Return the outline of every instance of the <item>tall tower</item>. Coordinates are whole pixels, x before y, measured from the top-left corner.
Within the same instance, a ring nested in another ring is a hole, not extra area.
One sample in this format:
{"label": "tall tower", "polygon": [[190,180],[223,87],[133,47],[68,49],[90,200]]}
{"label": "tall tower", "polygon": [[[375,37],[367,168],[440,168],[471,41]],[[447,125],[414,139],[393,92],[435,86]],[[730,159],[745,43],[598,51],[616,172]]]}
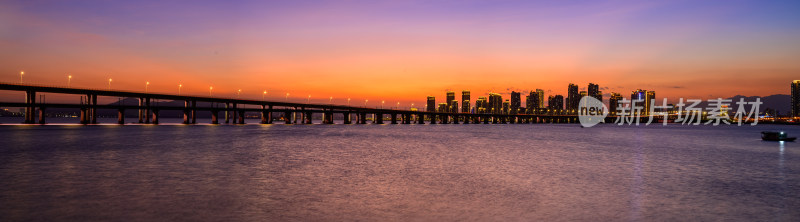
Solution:
{"label": "tall tower", "polygon": [[791,104],[791,108],[792,116],[795,117],[800,117],[800,80],[794,80],[791,85],[791,99],[792,103]]}
{"label": "tall tower", "polygon": [[428,96],[427,99],[427,107],[426,111],[429,112],[435,112],[436,110],[436,106],[435,97],[433,96]]}
{"label": "tall tower", "polygon": [[578,86],[576,84],[570,83],[568,86],[567,102],[566,106],[567,105],[566,109],[569,110],[577,110],[578,108],[578,102],[580,99],[580,95],[578,90]]}
{"label": "tall tower", "polygon": [[588,95],[595,98],[602,102],[602,93],[599,89],[599,85],[593,83],[589,83],[587,91],[588,91]]}
{"label": "tall tower", "polygon": [[632,92],[631,97],[631,102],[633,103],[635,102],[637,106],[641,106],[642,108],[641,112],[641,116],[645,116],[650,115],[650,110],[652,101],[655,100],[655,92],[653,91],[649,91],[640,89],[636,89],[638,90]]}
{"label": "tall tower", "polygon": [[622,100],[622,96],[618,93],[616,93],[612,92],[609,99],[609,115],[616,115],[617,111],[618,111],[619,101]]}
{"label": "tall tower", "polygon": [[452,91],[447,91],[446,94],[446,98],[447,110],[451,110],[453,109],[452,104],[453,101],[456,101],[455,97],[455,93]]}
{"label": "tall tower", "polygon": [[462,107],[461,112],[465,113],[469,113],[470,111],[470,91],[468,90],[463,90],[462,93]]}
{"label": "tall tower", "polygon": [[544,101],[544,91],[541,89],[536,89],[536,92],[538,96],[538,108],[545,108]]}
{"label": "tall tower", "polygon": [[521,106],[521,97],[520,92],[518,92],[512,91],[511,94],[510,104],[510,108],[509,113],[512,114],[517,114],[519,109]]}

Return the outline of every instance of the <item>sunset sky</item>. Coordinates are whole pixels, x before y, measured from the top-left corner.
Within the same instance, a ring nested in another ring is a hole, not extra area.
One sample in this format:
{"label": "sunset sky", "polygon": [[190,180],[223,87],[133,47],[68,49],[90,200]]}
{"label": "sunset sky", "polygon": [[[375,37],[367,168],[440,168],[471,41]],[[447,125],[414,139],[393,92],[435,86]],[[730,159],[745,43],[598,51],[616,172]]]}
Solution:
{"label": "sunset sky", "polygon": [[545,1],[456,1],[59,1],[3,1],[0,10],[0,82],[19,82],[19,71],[25,71],[24,82],[53,85],[66,85],[68,75],[73,74],[72,87],[106,88],[108,78],[113,78],[113,89],[144,91],[145,81],[151,82],[150,91],[176,93],[180,82],[185,93],[207,95],[209,86],[213,86],[215,96],[232,96],[241,88],[245,97],[260,99],[265,89],[273,100],[283,100],[286,93],[298,101],[311,95],[313,101],[326,103],[331,95],[341,105],[348,97],[356,101],[380,101],[423,104],[426,96],[433,95],[443,101],[446,90],[471,90],[473,99],[490,92],[527,91],[541,87],[549,95],[566,93],[568,83],[577,83],[584,89],[589,82],[600,84],[603,93],[619,92],[625,95],[638,88],[656,91],[658,98],[724,98],[736,95],[763,96],[788,93],[790,80],[800,79],[800,1]]}

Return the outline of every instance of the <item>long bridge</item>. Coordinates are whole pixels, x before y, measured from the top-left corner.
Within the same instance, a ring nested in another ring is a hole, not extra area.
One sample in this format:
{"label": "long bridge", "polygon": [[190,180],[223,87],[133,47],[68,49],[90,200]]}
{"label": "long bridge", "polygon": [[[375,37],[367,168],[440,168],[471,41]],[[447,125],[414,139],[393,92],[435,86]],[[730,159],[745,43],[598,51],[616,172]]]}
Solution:
{"label": "long bridge", "polygon": [[[494,113],[458,113],[419,111],[335,105],[240,99],[205,96],[180,95],[112,90],[90,89],[24,84],[0,83],[0,90],[25,92],[26,98],[25,102],[0,102],[0,107],[24,107],[24,124],[46,124],[46,111],[51,108],[71,108],[80,110],[80,124],[97,124],[98,110],[116,110],[118,114],[118,124],[125,124],[125,112],[131,110],[138,111],[138,123],[147,124],[159,124],[159,111],[170,110],[183,111],[183,124],[196,124],[197,111],[211,112],[211,124],[220,124],[219,113],[223,112],[224,123],[245,124],[245,112],[260,112],[261,124],[272,124],[274,113],[283,113],[285,124],[311,124],[314,112],[323,114],[322,124],[334,124],[334,115],[342,115],[344,124],[352,124],[354,115],[356,124],[366,124],[368,114],[374,115],[373,123],[383,124],[386,119],[392,124],[438,124],[471,124],[558,123],[578,123],[578,116],[561,110],[538,110],[534,113],[522,114]],[[36,93],[48,93],[81,95],[87,97],[77,104],[36,102]],[[138,98],[138,105],[113,104],[101,105],[97,103],[98,96],[122,98]],[[162,100],[183,101],[184,106],[165,106],[157,104],[153,100]],[[212,103],[209,107],[197,106],[198,102]],[[605,122],[613,122],[615,117],[607,117]],[[257,108],[245,108],[246,104]]]}

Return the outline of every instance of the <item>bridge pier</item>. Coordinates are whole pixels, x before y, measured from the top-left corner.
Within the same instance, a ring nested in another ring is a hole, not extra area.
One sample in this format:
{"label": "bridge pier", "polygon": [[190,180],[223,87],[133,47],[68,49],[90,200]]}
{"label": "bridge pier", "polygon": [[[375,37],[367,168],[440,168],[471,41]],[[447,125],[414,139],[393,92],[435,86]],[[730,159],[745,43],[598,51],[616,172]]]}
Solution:
{"label": "bridge pier", "polygon": [[45,109],[47,109],[43,106],[39,108],[38,117],[39,115],[38,123],[44,125],[46,123],[45,120]]}
{"label": "bridge pier", "polygon": [[80,109],[80,124],[88,124],[88,109],[85,107],[84,107]]}
{"label": "bridge pier", "polygon": [[417,114],[416,116],[417,120],[417,124],[421,124],[423,125],[425,124],[424,119],[425,121],[425,114]]}
{"label": "bridge pier", "polygon": [[305,117],[305,124],[313,124],[312,119],[313,121],[313,113],[309,111],[307,113],[306,111],[304,115]]}
{"label": "bridge pier", "polygon": [[192,100],[191,103],[192,101],[191,115],[191,124],[196,124],[196,100]]}
{"label": "bridge pier", "polygon": [[267,105],[262,105],[261,122],[261,124],[270,124],[271,122],[272,117],[271,116],[271,105],[268,110],[267,107]]}
{"label": "bridge pier", "polygon": [[238,116],[238,124],[245,124],[245,111],[243,110],[237,110]]}
{"label": "bridge pier", "polygon": [[97,96],[98,95],[95,94],[91,95],[91,117],[90,115],[91,120],[91,124],[96,124],[97,122]]}
{"label": "bridge pier", "polygon": [[343,115],[343,124],[351,124],[351,117],[352,119],[351,113],[347,112],[344,112]]}
{"label": "bridge pier", "polygon": [[25,114],[24,112],[25,118],[23,122],[23,123],[28,124],[33,124],[35,121],[35,117],[34,111],[35,113],[36,96],[36,92],[34,91],[29,90],[27,91],[26,92],[26,101]]}
{"label": "bridge pier", "polygon": [[383,119],[383,113],[375,113],[375,116],[376,124],[384,124]]}
{"label": "bridge pier", "polygon": [[412,116],[409,112],[409,114],[402,114],[403,120],[402,119],[402,124],[411,124],[411,120]]}
{"label": "bridge pier", "polygon": [[145,124],[149,124],[151,119],[150,104],[150,98],[145,98]]}
{"label": "bridge pier", "polygon": [[390,113],[391,123],[392,124],[398,124],[397,119],[397,113]]}
{"label": "bridge pier", "polygon": [[430,116],[429,119],[430,120],[429,124],[436,124],[438,120],[437,118],[437,114],[435,113],[433,113],[428,116]]}
{"label": "bridge pier", "polygon": [[212,117],[211,124],[219,124],[218,116],[219,112],[220,111],[216,110],[217,109],[211,111]]}
{"label": "bridge pier", "polygon": [[118,109],[118,119],[117,123],[121,125],[124,125],[124,120],[125,122],[124,117],[125,119],[124,114],[125,113],[124,109],[120,109],[122,108]]}
{"label": "bridge pier", "polygon": [[324,118],[323,116],[324,122],[323,120],[324,124],[333,124],[333,113],[330,111],[324,112]]}
{"label": "bridge pier", "polygon": [[139,106],[138,113],[138,123],[140,124],[144,123],[144,111],[142,108],[144,105],[144,98],[140,98],[142,97],[138,98],[138,108]]}
{"label": "bridge pier", "polygon": [[184,102],[183,117],[183,124],[189,124],[191,120],[190,119],[189,114],[190,116],[189,111],[190,102],[189,100],[185,100]]}
{"label": "bridge pier", "polygon": [[362,112],[360,113],[358,113],[358,124],[366,124],[366,113]]}
{"label": "bridge pier", "polygon": [[230,111],[229,111],[231,107],[230,103],[225,103],[224,120],[225,122],[223,123],[228,124],[230,123]]}
{"label": "bridge pier", "polygon": [[286,111],[284,113],[284,118],[285,124],[292,124],[292,112]]}
{"label": "bridge pier", "polygon": [[157,109],[153,109],[152,112],[153,124],[157,125],[158,123],[159,125],[159,110]]}

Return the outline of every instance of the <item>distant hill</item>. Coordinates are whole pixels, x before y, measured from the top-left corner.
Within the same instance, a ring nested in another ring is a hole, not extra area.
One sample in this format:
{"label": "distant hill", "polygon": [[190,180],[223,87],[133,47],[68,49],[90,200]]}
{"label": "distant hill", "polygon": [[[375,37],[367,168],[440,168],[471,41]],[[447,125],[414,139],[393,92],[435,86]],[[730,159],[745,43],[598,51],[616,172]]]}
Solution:
{"label": "distant hill", "polygon": [[753,102],[758,97],[762,103],[759,108],[760,108],[759,112],[763,112],[765,109],[769,108],[777,111],[779,115],[785,115],[790,113],[791,103],[791,95],[777,94],[763,97],[755,96],[745,96],[739,95],[729,98],[733,101],[730,107],[736,108],[735,103],[741,98],[748,102]]}

